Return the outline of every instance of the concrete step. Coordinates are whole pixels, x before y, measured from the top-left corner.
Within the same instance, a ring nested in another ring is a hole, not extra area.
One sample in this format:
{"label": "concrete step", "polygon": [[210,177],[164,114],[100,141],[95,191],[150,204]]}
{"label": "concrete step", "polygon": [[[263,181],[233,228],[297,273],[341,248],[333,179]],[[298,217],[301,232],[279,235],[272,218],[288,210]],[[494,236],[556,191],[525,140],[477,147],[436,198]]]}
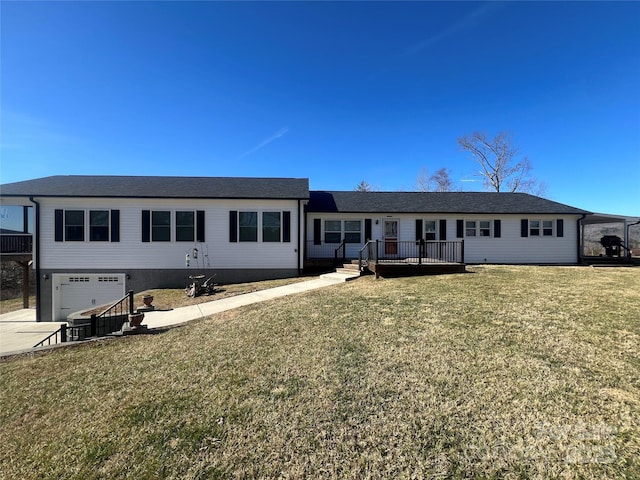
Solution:
{"label": "concrete step", "polygon": [[339,273],[349,275],[354,275],[358,276],[360,275],[360,271],[358,269],[336,268],[336,273]]}
{"label": "concrete step", "polygon": [[320,278],[328,279],[333,280],[339,280],[345,282],[358,278],[360,277],[359,273],[352,273],[354,272],[344,273],[340,272],[336,271],[337,272],[320,275]]}

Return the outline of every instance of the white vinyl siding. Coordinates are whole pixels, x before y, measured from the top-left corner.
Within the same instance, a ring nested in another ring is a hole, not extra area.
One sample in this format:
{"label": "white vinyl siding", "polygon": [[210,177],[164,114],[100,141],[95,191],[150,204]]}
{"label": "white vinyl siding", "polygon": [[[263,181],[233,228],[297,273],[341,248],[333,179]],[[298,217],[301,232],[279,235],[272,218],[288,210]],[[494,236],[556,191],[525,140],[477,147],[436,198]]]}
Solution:
{"label": "white vinyl siding", "polygon": [[[130,269],[185,269],[185,253],[196,246],[202,255],[206,254],[212,269],[297,269],[301,249],[298,240],[299,225],[297,200],[252,200],[122,199],[79,198],[75,199],[41,199],[41,267],[48,269],[63,269],[68,272],[72,269],[118,269],[122,271]],[[108,242],[54,242],[54,209],[79,209],[80,204],[83,210],[120,210],[120,241],[116,243]],[[263,211],[291,211],[291,242],[246,242],[229,244],[229,212],[233,210],[240,212],[256,212],[261,217]],[[197,211],[205,211],[206,225],[206,242],[177,241],[175,230],[175,212]],[[171,241],[142,242],[141,210],[171,212]],[[197,267],[192,260],[190,269],[194,271]]]}
{"label": "white vinyl siding", "polygon": [[[437,214],[422,215],[410,214],[334,214],[312,213],[307,218],[307,240],[313,240],[313,222],[314,218],[337,220],[360,219],[372,218],[372,240],[382,240],[384,220],[392,217],[399,220],[398,241],[415,241],[416,219],[432,220],[437,218],[438,239],[440,234],[439,229],[439,220],[446,220],[446,241],[461,241],[457,236],[457,220],[463,220],[463,231],[467,221],[475,223],[476,236],[464,238],[465,258],[466,263],[544,264],[569,264],[577,262],[578,237],[577,222],[579,216],[575,215],[531,215],[541,222],[541,229],[545,221],[553,223],[554,236],[544,236],[542,230],[540,237],[521,237],[521,219],[526,217],[519,215],[471,215]],[[564,219],[564,237],[555,237],[556,219]],[[494,237],[494,220],[500,220],[500,237]],[[347,257],[357,258],[359,248],[350,250],[347,244]]]}

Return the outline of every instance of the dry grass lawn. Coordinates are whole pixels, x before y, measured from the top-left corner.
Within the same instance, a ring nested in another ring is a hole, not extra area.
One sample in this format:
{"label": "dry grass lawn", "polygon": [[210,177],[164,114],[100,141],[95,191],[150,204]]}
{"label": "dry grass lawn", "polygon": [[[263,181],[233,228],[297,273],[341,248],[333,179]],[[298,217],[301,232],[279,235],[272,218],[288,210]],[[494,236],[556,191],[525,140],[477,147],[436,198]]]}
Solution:
{"label": "dry grass lawn", "polygon": [[378,280],[368,276],[350,283],[242,308],[158,334],[94,343],[0,361],[0,477],[20,479],[187,478],[640,478],[640,269],[623,268],[477,266],[471,274]]}

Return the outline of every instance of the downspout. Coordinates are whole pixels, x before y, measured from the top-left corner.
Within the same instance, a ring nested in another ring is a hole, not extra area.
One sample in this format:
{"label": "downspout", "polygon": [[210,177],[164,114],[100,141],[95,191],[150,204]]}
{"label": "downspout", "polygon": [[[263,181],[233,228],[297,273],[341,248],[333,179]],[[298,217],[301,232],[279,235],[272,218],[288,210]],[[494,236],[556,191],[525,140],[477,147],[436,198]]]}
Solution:
{"label": "downspout", "polygon": [[[304,261],[307,257],[307,209],[308,201],[302,205],[300,199],[298,199],[298,215],[300,215],[301,221],[298,222],[298,270],[301,275],[304,268]],[[300,244],[302,241],[302,248],[300,248]]]}
{"label": "downspout", "polygon": [[29,199],[35,206],[35,233],[34,246],[35,250],[36,278],[36,321],[40,322],[42,317],[41,312],[41,296],[40,251],[40,204],[31,195]]}
{"label": "downspout", "polygon": [[297,248],[297,253],[298,251],[297,259],[298,275],[301,275],[301,259],[302,251],[300,247],[301,243],[301,233],[300,229],[302,224],[301,207],[301,201],[302,200],[298,199],[298,217]]}
{"label": "downspout", "polygon": [[577,263],[581,265],[584,254],[584,226],[580,223],[586,218],[587,214],[581,214],[581,218],[578,219],[577,224],[578,228],[577,243],[578,243],[577,248]]}

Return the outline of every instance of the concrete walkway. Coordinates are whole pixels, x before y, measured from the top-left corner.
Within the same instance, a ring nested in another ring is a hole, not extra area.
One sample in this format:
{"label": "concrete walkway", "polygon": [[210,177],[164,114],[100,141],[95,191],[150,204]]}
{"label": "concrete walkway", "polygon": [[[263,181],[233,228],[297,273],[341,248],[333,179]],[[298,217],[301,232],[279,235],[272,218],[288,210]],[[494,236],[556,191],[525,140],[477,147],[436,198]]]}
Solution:
{"label": "concrete walkway", "polygon": [[[146,312],[143,324],[152,329],[174,326],[218,313],[248,305],[272,299],[317,289],[341,283],[358,277],[358,274],[331,273],[306,281],[202,303],[166,311],[156,311]],[[0,315],[0,356],[28,351],[37,343],[59,328],[63,322],[35,322],[36,316],[35,309],[26,309]]]}

